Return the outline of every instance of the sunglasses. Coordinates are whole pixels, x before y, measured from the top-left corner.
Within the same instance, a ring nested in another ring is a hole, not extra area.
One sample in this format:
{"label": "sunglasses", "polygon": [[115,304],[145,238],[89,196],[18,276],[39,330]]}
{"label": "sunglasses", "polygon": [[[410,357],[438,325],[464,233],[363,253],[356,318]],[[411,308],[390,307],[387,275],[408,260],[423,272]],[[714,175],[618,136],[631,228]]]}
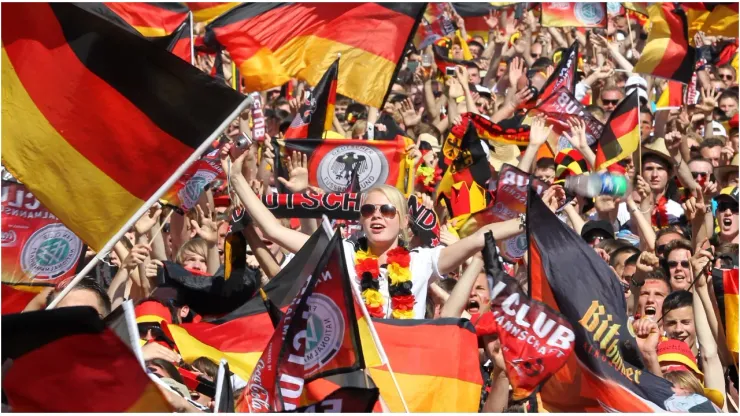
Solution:
{"label": "sunglasses", "polygon": [[614,105],[616,106],[619,102],[619,100],[614,100],[602,99],[603,104],[606,105]]}
{"label": "sunglasses", "polygon": [[710,174],[706,172],[691,172],[693,178],[696,179],[700,177],[709,177]]}
{"label": "sunglasses", "polygon": [[396,207],[390,204],[365,204],[360,207],[360,212],[363,218],[369,218],[379,209],[382,216],[388,219],[394,219],[397,213]]}
{"label": "sunglasses", "polygon": [[728,201],[722,201],[724,202],[719,202],[717,206],[717,212],[722,212],[729,209],[733,214],[738,214],[739,210],[738,207],[739,209],[738,203],[736,203]]}
{"label": "sunglasses", "polygon": [[683,260],[679,262],[677,261],[668,261],[667,264],[670,270],[671,269],[675,268],[680,264],[682,268],[689,268],[689,261],[687,260]]}
{"label": "sunglasses", "polygon": [[630,284],[626,281],[620,281],[621,285],[622,285],[623,291],[624,293],[628,293],[630,290]]}
{"label": "sunglasses", "polygon": [[733,76],[729,74],[719,74],[719,78],[723,80],[733,81]]}

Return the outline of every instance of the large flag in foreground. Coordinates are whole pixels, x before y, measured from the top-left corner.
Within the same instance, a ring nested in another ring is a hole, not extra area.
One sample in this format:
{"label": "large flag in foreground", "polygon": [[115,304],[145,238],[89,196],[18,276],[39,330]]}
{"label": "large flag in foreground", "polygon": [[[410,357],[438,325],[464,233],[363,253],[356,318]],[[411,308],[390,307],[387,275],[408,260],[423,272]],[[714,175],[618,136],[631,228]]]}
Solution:
{"label": "large flag in foreground", "polygon": [[575,333],[575,354],[569,361],[542,389],[542,402],[560,411],[582,411],[590,406],[601,406],[604,411],[635,412],[665,411],[665,401],[672,396],[671,383],[648,372],[627,321],[626,305],[621,284],[607,264],[580,237],[557,218],[531,188],[528,197],[529,280],[530,295],[562,313],[571,324]]}
{"label": "large flag in foreground", "polygon": [[2,5],[2,69],[3,85],[2,108],[2,156],[8,170],[31,190],[35,196],[71,230],[97,251],[130,219],[243,101],[243,96],[212,80],[209,76],[147,40],[74,5],[65,3],[10,3]]}
{"label": "large flag in foreground", "polygon": [[285,84],[292,76],[306,81],[315,86],[340,53],[342,70],[339,76],[336,92],[368,105],[381,107],[395,77],[406,46],[411,40],[426,5],[422,3],[246,3],[232,9],[210,23],[206,29],[206,45],[225,47],[239,67],[247,90],[260,91]]}
{"label": "large flag in foreground", "polygon": [[595,171],[603,169],[614,163],[631,155],[638,147],[640,142],[639,119],[639,104],[637,94],[637,90],[635,90],[621,101],[610,116],[606,123],[602,136],[598,139],[597,146],[595,164]]}
{"label": "large flag in foreground", "polygon": [[3,374],[2,384],[3,392],[14,412],[166,412],[172,411],[155,384],[144,371],[135,355],[113,330],[107,328],[94,309],[88,307],[69,307],[45,311],[38,311],[2,316],[2,362],[6,364],[6,359],[13,360],[9,370]]}
{"label": "large flag in foreground", "polygon": [[650,18],[651,28],[647,41],[641,56],[635,65],[633,72],[652,75],[663,78],[676,80],[686,84],[690,82],[694,70],[695,48],[689,45],[688,36],[688,24],[685,10],[673,3],[653,3],[648,8]]}

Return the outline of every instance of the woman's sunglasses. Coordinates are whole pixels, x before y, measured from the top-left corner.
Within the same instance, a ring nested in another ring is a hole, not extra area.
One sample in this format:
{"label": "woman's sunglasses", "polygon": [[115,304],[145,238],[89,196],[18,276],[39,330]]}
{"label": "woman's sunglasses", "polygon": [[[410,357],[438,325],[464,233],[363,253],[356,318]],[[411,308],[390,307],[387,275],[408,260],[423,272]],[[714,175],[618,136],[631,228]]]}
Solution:
{"label": "woman's sunglasses", "polygon": [[689,261],[685,260],[683,260],[679,262],[677,261],[668,261],[667,264],[668,268],[671,269],[675,268],[680,264],[682,268],[686,268],[685,269],[689,268]]}
{"label": "woman's sunglasses", "polygon": [[394,219],[397,213],[396,207],[390,204],[365,204],[360,207],[360,212],[363,218],[369,218],[379,209],[382,216],[388,219]]}

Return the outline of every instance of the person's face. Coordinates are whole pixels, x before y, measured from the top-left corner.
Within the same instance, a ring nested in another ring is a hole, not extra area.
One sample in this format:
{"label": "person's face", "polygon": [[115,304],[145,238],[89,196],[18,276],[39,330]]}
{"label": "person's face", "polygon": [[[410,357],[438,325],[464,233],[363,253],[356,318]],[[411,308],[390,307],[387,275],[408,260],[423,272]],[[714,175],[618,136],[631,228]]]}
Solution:
{"label": "person's face", "polygon": [[205,257],[199,254],[189,250],[185,250],[183,253],[183,259],[182,266],[188,268],[202,272],[207,272],[207,265]]}
{"label": "person's face", "polygon": [[500,63],[497,69],[496,78],[499,79],[506,73],[507,67],[506,63],[505,62],[501,62],[503,63]]}
{"label": "person's face", "polygon": [[666,187],[668,179],[668,172],[666,166],[662,163],[653,160],[649,160],[643,164],[642,175],[643,177],[649,185],[654,194],[662,194]]}
{"label": "person's face", "polygon": [[71,291],[59,301],[56,308],[82,306],[87,306],[91,307],[97,311],[98,315],[102,318],[105,316],[105,312],[100,304],[99,298],[94,291],[87,289],[77,289]]}
{"label": "person's face", "polygon": [[735,83],[735,75],[734,71],[728,68],[722,68],[718,70],[718,76],[720,80],[724,83],[725,87],[725,88],[729,88],[731,86]]}
{"label": "person's face", "polygon": [[622,271],[620,275],[620,283],[626,284],[624,292],[625,300],[629,299],[631,295],[631,281],[636,271],[636,264],[632,263],[622,267]]}
{"label": "person's face", "polygon": [[469,79],[471,83],[476,84],[480,84],[481,80],[479,69],[475,67],[469,67],[471,68],[466,68],[468,69]]}
{"label": "person's face", "polygon": [[639,288],[638,306],[637,310],[641,317],[652,317],[655,322],[659,322],[662,315],[662,309],[663,301],[670,291],[670,290],[667,284],[661,280],[649,279],[644,282],[643,286]]}
{"label": "person's face", "polygon": [[605,111],[613,112],[619,102],[622,98],[621,92],[614,90],[604,91],[601,95],[602,107]]}
{"label": "person's face", "polygon": [[542,55],[542,44],[538,42],[535,42],[531,47],[531,54],[534,59],[539,59]]}
{"label": "person's face", "polygon": [[694,179],[702,183],[710,180],[710,176],[713,171],[713,168],[710,162],[702,161],[691,161],[688,165]]}
{"label": "person's face", "polygon": [[727,198],[723,198],[718,201],[717,215],[720,231],[720,238],[722,241],[731,242],[738,236],[738,203]]}
{"label": "person's face", "polygon": [[219,253],[221,264],[224,260],[224,249],[225,239],[228,234],[229,224],[227,221],[223,221],[219,226],[218,231],[218,243]]}
{"label": "person's face", "polygon": [[475,313],[482,313],[487,311],[490,307],[490,291],[486,275],[485,273],[480,273],[477,277],[474,285],[471,290],[467,307],[467,311],[472,314]]}
{"label": "person's face", "polygon": [[488,114],[490,109],[490,104],[488,99],[484,97],[480,96],[476,101],[476,107],[478,110],[480,114]]}
{"label": "person's face", "polygon": [[550,184],[554,181],[556,169],[549,167],[546,168],[539,168],[535,169],[534,176],[539,179],[546,183]]}
{"label": "person's face", "polygon": [[682,236],[676,233],[668,233],[659,237],[656,241],[656,253],[659,257],[663,258],[665,251],[665,246],[671,242],[678,239],[682,238]]}
{"label": "person's face", "polygon": [[[368,240],[371,245],[381,245],[392,244],[399,236],[401,230],[400,225],[400,217],[398,211],[392,218],[388,218],[381,213],[381,207],[384,205],[392,205],[388,198],[380,191],[374,191],[369,193],[362,205],[375,205],[375,210],[369,217],[361,216],[360,224]],[[397,211],[399,207],[395,207]]]}
{"label": "person's face", "polygon": [[693,307],[689,306],[685,306],[667,312],[664,318],[663,328],[669,338],[679,340],[685,342],[693,351],[696,341],[696,334],[693,311]]}
{"label": "person's face", "polygon": [[437,153],[433,151],[430,151],[425,154],[424,155],[422,159],[426,166],[436,169],[437,168],[439,159]]}
{"label": "person's face", "polygon": [[257,235],[262,241],[266,247],[274,257],[278,258],[278,253],[280,253],[280,249],[281,247],[265,237],[264,233],[262,231],[260,227],[254,227]]}
{"label": "person's face", "polygon": [[739,148],[740,142],[740,135],[736,134],[733,134],[730,138],[729,140],[731,145],[733,149],[736,153],[740,150]]}
{"label": "person's face", "polygon": [[469,45],[469,49],[474,59],[480,57],[481,52],[482,52],[480,47],[477,45]]}
{"label": "person's face", "polygon": [[721,146],[717,146],[713,147],[706,147],[701,149],[700,151],[701,157],[710,161],[713,167],[719,166],[719,164],[721,153]]}
{"label": "person's face", "polygon": [[728,117],[732,117],[736,113],[738,109],[738,101],[731,97],[725,97],[719,101],[719,107]]}
{"label": "person's face", "polygon": [[646,138],[650,136],[653,131],[653,119],[651,115],[646,113],[640,112],[640,125],[641,137]]}
{"label": "person's face", "polygon": [[668,254],[667,263],[669,274],[671,281],[671,289],[674,291],[683,289],[686,290],[690,287],[693,277],[690,268],[691,251],[683,249],[674,249]]}
{"label": "person's face", "polygon": [[453,59],[462,60],[464,59],[463,52],[461,46],[457,44],[453,44],[451,47],[451,51],[452,57]]}

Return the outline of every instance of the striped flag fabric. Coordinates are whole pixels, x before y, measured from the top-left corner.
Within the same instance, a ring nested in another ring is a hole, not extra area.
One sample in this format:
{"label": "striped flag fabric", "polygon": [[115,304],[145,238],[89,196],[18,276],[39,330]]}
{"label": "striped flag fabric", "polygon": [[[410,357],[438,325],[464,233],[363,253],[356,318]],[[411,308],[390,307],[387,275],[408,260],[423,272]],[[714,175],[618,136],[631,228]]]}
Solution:
{"label": "striped flag fabric", "polygon": [[688,39],[690,44],[694,47],[694,36],[697,32],[702,30],[703,25],[710,13],[710,11],[704,2],[690,3],[681,3],[686,13],[688,25]]}
{"label": "striped flag fabric", "polygon": [[8,3],[2,5],[2,59],[3,93],[2,154],[7,170],[25,184],[44,206],[93,249],[100,251],[110,239],[173,175],[206,140],[244,101],[244,97],[225,86],[212,82],[210,77],[143,38],[74,5],[63,3]]}
{"label": "striped flag fabric", "polygon": [[637,91],[635,90],[622,100],[615,109],[607,121],[602,135],[598,140],[597,145],[595,165],[594,171],[598,171],[606,168],[610,165],[632,154],[638,147],[640,143],[639,120],[639,109]]}
{"label": "striped flag fabric", "polygon": [[25,413],[70,412],[82,413],[93,412],[130,412],[167,413],[173,411],[155,384],[144,371],[140,363],[128,345],[112,330],[108,328],[95,310],[89,307],[66,307],[57,309],[2,316],[2,362],[11,359],[13,363],[2,379],[3,392],[13,412]]}
{"label": "striped flag fabric", "polygon": [[656,103],[656,111],[665,110],[677,109],[681,107],[683,103],[683,84],[679,82],[671,80],[667,80],[667,83]]}
{"label": "striped flag fabric", "polygon": [[101,4],[103,4],[127,22],[145,37],[159,37],[168,35],[174,32],[188,16],[189,9],[181,3],[166,3],[162,2],[158,3],[132,2],[106,2]]}
{"label": "striped flag fabric", "polygon": [[306,138],[323,138],[325,131],[331,130],[333,120],[336,97],[337,81],[339,69],[339,59],[336,59],[312,90],[310,95],[302,105],[284,135],[285,139]]}
{"label": "striped flag fabric", "polygon": [[678,81],[684,84],[690,83],[694,70],[695,48],[689,45],[688,38],[688,25],[686,11],[672,3],[652,3],[648,8],[651,27],[646,44],[638,61],[635,65],[633,72],[651,75],[663,78]]}
{"label": "striped flag fabric", "polygon": [[177,29],[167,36],[156,38],[149,38],[154,42],[160,45],[165,49],[189,63],[193,63],[193,50],[192,27],[189,18],[186,18]]}
{"label": "striped flag fabric", "polygon": [[706,3],[706,7],[711,11],[704,21],[701,30],[708,36],[721,36],[733,38],[738,38],[738,3]]}
{"label": "striped flag fabric", "polygon": [[237,6],[242,3],[236,2],[186,2],[187,7],[192,11],[194,23],[207,23],[224,13]]}
{"label": "striped flag fabric", "polygon": [[720,315],[724,324],[726,340],[728,349],[732,352],[736,361],[740,350],[740,342],[738,336],[738,328],[740,324],[739,314],[740,304],[738,297],[740,293],[740,286],[738,278],[738,268],[732,269],[715,269],[713,272],[713,285],[720,309]]}
{"label": "striped flag fabric", "polygon": [[312,86],[316,84],[340,53],[342,70],[337,81],[337,92],[367,105],[381,107],[400,66],[406,46],[410,42],[426,6],[422,3],[245,3],[230,10],[206,26],[206,44],[225,48],[240,68],[246,90],[261,91],[284,85],[292,76],[306,81]]}

